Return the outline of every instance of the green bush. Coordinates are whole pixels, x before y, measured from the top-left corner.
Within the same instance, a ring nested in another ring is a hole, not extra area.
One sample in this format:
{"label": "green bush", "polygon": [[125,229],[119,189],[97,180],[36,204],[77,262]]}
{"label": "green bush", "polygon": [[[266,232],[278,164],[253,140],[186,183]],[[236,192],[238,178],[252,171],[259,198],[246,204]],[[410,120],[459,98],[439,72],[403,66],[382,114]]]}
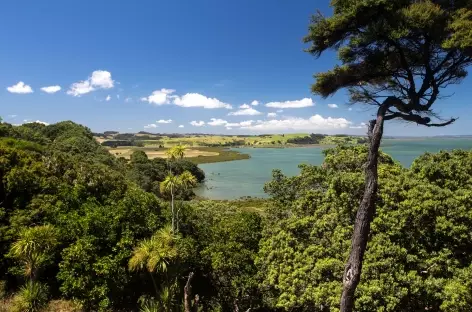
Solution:
{"label": "green bush", "polygon": [[18,293],[14,296],[12,304],[12,312],[35,312],[40,311],[46,305],[48,298],[48,287],[44,284],[37,282],[29,282],[21,287]]}

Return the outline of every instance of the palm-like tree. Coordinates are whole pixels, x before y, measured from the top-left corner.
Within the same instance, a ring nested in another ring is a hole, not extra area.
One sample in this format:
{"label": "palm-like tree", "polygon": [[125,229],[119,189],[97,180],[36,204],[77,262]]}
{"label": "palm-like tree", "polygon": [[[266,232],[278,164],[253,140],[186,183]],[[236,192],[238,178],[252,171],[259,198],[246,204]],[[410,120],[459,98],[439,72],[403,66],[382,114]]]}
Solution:
{"label": "palm-like tree", "polygon": [[167,176],[164,181],[160,182],[160,192],[164,194],[170,194],[171,198],[171,204],[172,226],[172,233],[175,233],[176,228],[178,229],[178,216],[180,209],[176,212],[175,207],[175,196],[176,192],[183,190],[187,190],[192,187],[194,187],[197,183],[196,177],[192,175],[189,171],[185,171],[178,176],[172,174],[172,173]]}
{"label": "palm-like tree", "polygon": [[172,174],[172,170],[171,166],[172,162],[178,159],[183,159],[185,156],[185,152],[187,147],[184,145],[179,144],[168,149],[165,153],[167,157],[167,163],[169,171],[169,174]]}
{"label": "palm-like tree", "polygon": [[52,251],[57,244],[57,233],[52,225],[44,225],[28,228],[21,232],[18,240],[13,243],[10,250],[10,256],[20,261],[24,264],[24,273],[32,282],[36,279],[38,270],[51,259]]}
{"label": "palm-like tree", "polygon": [[[198,182],[195,176],[190,172],[186,170],[181,174],[179,176],[180,183],[179,184],[179,188],[184,190],[188,190],[188,189],[196,186]],[[179,230],[179,219],[180,207],[177,211],[176,217],[176,221],[177,233]]]}
{"label": "palm-like tree", "polygon": [[181,182],[178,176],[174,175],[171,172],[160,184],[160,192],[164,194],[166,193],[170,194],[171,198],[171,203],[172,225],[172,233],[174,233],[175,227],[175,216],[174,201],[175,193],[178,189],[180,185]]}
{"label": "palm-like tree", "polygon": [[186,170],[186,171],[179,175],[180,183],[181,187],[185,189],[188,189],[195,186],[198,182],[196,178],[191,172]]}
{"label": "palm-like tree", "polygon": [[158,289],[154,279],[153,273],[158,272],[166,272],[169,264],[173,260],[177,257],[177,250],[175,247],[171,226],[166,226],[159,230],[149,239],[145,239],[139,243],[137,247],[133,250],[133,254],[129,261],[128,266],[131,271],[140,271],[145,269],[150,273],[157,295],[158,293]]}
{"label": "palm-like tree", "polygon": [[171,149],[172,153],[176,159],[183,159],[185,156],[186,151],[188,146],[179,144],[180,145],[173,146]]}

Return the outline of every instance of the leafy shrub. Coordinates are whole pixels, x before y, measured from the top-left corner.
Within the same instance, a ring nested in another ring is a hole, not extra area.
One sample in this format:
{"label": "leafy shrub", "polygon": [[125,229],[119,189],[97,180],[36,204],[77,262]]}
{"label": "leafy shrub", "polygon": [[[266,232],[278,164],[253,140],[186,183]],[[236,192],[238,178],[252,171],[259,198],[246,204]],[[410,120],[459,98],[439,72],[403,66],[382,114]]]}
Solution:
{"label": "leafy shrub", "polygon": [[41,310],[46,304],[48,299],[48,287],[44,284],[37,282],[29,282],[20,288],[19,292],[14,296],[12,303],[12,312],[37,312]]}

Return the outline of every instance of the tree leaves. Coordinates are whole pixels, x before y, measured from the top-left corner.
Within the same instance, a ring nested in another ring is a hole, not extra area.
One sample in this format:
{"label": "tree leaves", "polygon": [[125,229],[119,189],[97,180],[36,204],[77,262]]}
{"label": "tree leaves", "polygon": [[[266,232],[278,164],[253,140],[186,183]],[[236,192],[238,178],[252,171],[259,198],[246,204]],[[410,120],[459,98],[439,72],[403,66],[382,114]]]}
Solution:
{"label": "tree leaves", "polygon": [[[466,310],[470,305],[470,285],[466,282],[453,294],[452,289],[459,279],[467,279],[472,261],[471,251],[472,205],[472,183],[469,172],[471,152],[455,151],[424,155],[416,160],[410,169],[404,169],[387,157],[379,167],[380,188],[376,215],[372,223],[371,232],[356,300],[356,311],[405,311],[416,310],[449,311],[454,305]],[[321,167],[303,166],[300,176],[289,178],[276,173],[268,188],[273,196],[273,206],[269,211],[269,223],[264,229],[258,256],[256,261],[262,281],[261,289],[269,306],[283,310],[316,311],[337,311],[341,288],[341,279],[344,268],[343,264],[348,252],[354,219],[364,182],[361,166],[365,153],[361,147],[346,148],[340,147],[327,152],[326,161]],[[286,193],[291,193],[290,200],[283,199]],[[280,188],[287,191],[274,191]]]}

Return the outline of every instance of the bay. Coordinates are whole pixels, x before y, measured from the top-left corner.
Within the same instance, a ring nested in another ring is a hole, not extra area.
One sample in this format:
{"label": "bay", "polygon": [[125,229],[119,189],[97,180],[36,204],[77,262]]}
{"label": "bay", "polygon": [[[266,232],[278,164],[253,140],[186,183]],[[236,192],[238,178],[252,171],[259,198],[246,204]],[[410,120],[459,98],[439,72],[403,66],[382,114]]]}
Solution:
{"label": "bay", "polygon": [[[323,161],[324,156],[322,152],[326,147],[296,147],[292,148],[236,148],[242,153],[251,154],[251,159],[198,165],[206,172],[206,182],[194,191],[199,196],[211,199],[235,199],[246,196],[257,197],[267,197],[263,190],[264,184],[271,179],[272,169],[281,169],[284,174],[291,176],[299,173],[298,165],[303,163],[307,164],[320,165]],[[398,161],[404,166],[409,167],[414,159],[426,152],[437,152],[441,150],[464,149],[468,150],[472,149],[472,138],[427,138],[423,139],[384,139],[381,149]]]}

